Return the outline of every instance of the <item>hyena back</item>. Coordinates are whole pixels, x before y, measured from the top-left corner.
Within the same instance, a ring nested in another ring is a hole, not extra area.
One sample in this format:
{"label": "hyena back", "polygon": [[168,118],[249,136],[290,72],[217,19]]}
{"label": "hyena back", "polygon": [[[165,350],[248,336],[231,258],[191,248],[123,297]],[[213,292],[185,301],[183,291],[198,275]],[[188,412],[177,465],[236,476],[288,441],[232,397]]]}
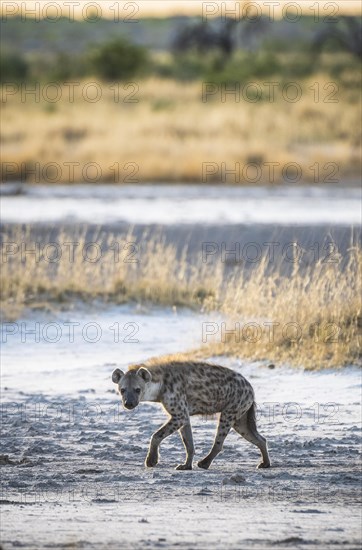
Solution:
{"label": "hyena back", "polygon": [[191,470],[194,454],[194,447],[190,419],[191,415],[208,415],[220,413],[219,422],[213,446],[209,454],[198,463],[199,467],[207,469],[222,449],[224,441],[231,428],[260,449],[262,460],[257,467],[268,468],[270,464],[266,439],[258,433],[256,424],[254,394],[252,386],[243,376],[228,368],[199,362],[168,362],[163,364],[133,365],[125,374],[118,368],[112,373],[112,381],[117,384],[125,408],[133,409],[142,401],[160,402],[170,416],[169,420],[153,434],[145,464],[149,467],[155,466],[159,459],[159,448],[161,441],[179,429],[186,451],[186,463],[177,466],[177,470]]}

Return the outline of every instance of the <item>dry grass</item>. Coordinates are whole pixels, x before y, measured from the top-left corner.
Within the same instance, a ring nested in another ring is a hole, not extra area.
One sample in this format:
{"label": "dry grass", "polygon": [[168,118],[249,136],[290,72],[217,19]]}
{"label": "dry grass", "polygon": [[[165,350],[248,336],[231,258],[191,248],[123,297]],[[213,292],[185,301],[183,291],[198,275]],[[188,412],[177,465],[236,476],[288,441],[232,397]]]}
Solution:
{"label": "dry grass", "polygon": [[[223,103],[218,93],[204,103],[202,99],[202,82],[182,84],[169,80],[151,79],[138,82],[135,95],[136,103],[124,102],[125,97],[136,90],[131,86],[125,90],[120,84],[120,103],[114,101],[114,91],[107,85],[98,83],[102,98],[96,103],[87,102],[82,95],[88,83],[84,81],[75,88],[74,102],[69,101],[69,87],[61,86],[62,100],[51,104],[42,98],[36,103],[30,94],[23,103],[20,93],[9,96],[3,105],[1,138],[2,152],[3,180],[25,178],[32,182],[37,180],[32,171],[38,162],[38,181],[45,182],[59,181],[66,183],[89,181],[125,182],[140,181],[185,182],[218,181],[235,182],[235,176],[223,174],[220,167],[223,162],[227,171],[234,169],[236,163],[240,163],[240,183],[250,183],[256,175],[256,171],[247,172],[242,168],[252,162],[261,168],[260,183],[268,183],[270,170],[264,163],[279,163],[275,168],[275,180],[281,181],[286,163],[298,163],[302,170],[302,181],[313,181],[316,173],[310,167],[319,162],[320,174],[317,180],[323,182],[333,170],[326,165],[329,161],[339,165],[338,179],[355,176],[360,172],[361,114],[354,73],[350,75],[354,84],[348,87],[348,74],[344,75],[346,83],[332,98],[333,87],[323,88],[332,78],[322,74],[300,83],[304,94],[297,103],[289,103],[277,90],[275,102],[266,100],[253,103],[242,99],[238,103],[231,96]],[[220,169],[206,179],[202,169],[203,163],[214,162]],[[100,171],[85,171],[84,166],[91,162],[98,163]],[[314,102],[317,81],[319,85],[320,101]],[[47,165],[55,162],[61,166],[59,171]],[[8,170],[8,175],[4,170],[5,163],[15,163]],[[74,173],[63,163],[74,163]],[[133,173],[133,167],[127,163],[135,163],[138,167]],[[338,101],[328,104],[328,97]],[[260,82],[263,93],[268,89]],[[94,94],[94,88],[89,90],[89,95]],[[47,93],[54,94],[54,90],[50,89]]]}
{"label": "dry grass", "polygon": [[[120,256],[120,262],[114,262],[114,254],[108,250],[97,263],[84,262],[82,254],[74,254],[74,263],[64,254],[59,262],[35,261],[34,255],[27,255],[22,261],[20,252],[2,265],[1,305],[5,319],[16,319],[25,307],[46,307],[63,302],[73,303],[75,298],[84,300],[103,299],[115,303],[134,301],[173,306],[178,305],[218,312],[215,317],[225,316],[225,324],[215,323],[215,337],[211,340],[205,338],[202,352],[209,355],[226,354],[314,368],[362,363],[360,342],[362,319],[360,293],[361,284],[362,250],[351,247],[347,263],[325,263],[321,261],[305,269],[295,262],[292,274],[283,274],[282,266],[275,267],[272,272],[265,259],[250,271],[235,269],[232,274],[224,272],[224,264],[208,265],[195,258],[192,264],[186,260],[186,249],[179,255],[173,246],[165,244],[162,236],[149,238],[145,234],[136,263],[125,262],[125,256]],[[65,232],[56,240],[60,243],[79,241],[78,250],[82,250],[87,241],[85,235],[76,237]],[[30,242],[29,229],[10,238],[12,242],[26,242],[28,249],[34,248],[34,243]],[[98,236],[104,250],[116,239],[111,235],[106,238]],[[132,242],[133,236],[128,234],[127,241]],[[226,334],[226,330],[236,330],[233,334]],[[273,333],[270,323],[274,323]]]}
{"label": "dry grass", "polygon": [[[98,235],[87,239],[84,232],[76,237],[66,231],[60,232],[56,240],[59,245],[58,260],[50,261],[55,253],[54,247],[42,246],[39,257],[23,251],[35,249],[35,242],[30,240],[30,227],[24,231],[20,230],[3,244],[4,255],[2,265],[2,280],[0,302],[5,319],[16,319],[25,306],[38,307],[49,303],[70,302],[77,298],[84,300],[91,300],[99,298],[117,303],[123,303],[129,301],[150,302],[154,304],[197,307],[206,302],[216,300],[218,291],[215,281],[222,281],[220,266],[216,266],[211,271],[205,263],[198,266],[189,266],[185,259],[186,250],[178,258],[176,250],[173,246],[165,243],[162,236],[149,238],[145,235],[138,243],[131,233],[125,239],[116,253],[112,246],[117,240],[114,235]],[[15,254],[7,254],[7,242],[20,244]],[[97,253],[93,246],[86,251],[90,242],[99,244],[100,260],[92,261]],[[72,251],[63,243],[78,242],[77,247]]]}
{"label": "dry grass", "polygon": [[268,273],[266,260],[257,266],[251,275],[244,272],[238,273],[231,279],[223,299],[222,308],[228,319],[224,326],[224,332],[221,326],[214,341],[209,346],[211,353],[236,355],[303,366],[307,368],[318,368],[322,366],[337,366],[349,364],[361,364],[362,306],[360,296],[362,268],[362,250],[351,247],[347,264],[341,269],[341,264],[325,263],[320,260],[315,265],[302,269],[298,263],[294,263],[294,269],[290,276],[283,276],[277,270],[273,273]]}

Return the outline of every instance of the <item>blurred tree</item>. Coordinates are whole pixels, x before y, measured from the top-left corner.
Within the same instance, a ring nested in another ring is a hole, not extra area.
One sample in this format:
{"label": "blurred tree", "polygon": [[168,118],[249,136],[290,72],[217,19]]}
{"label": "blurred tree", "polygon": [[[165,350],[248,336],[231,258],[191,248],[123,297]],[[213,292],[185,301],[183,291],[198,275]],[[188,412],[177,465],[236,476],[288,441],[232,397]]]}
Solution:
{"label": "blurred tree", "polygon": [[96,76],[102,79],[111,81],[116,80],[121,80],[129,78],[144,71],[147,66],[148,60],[147,52],[145,48],[131,44],[123,38],[119,38],[107,43],[101,45],[91,52],[90,57],[90,65]]}
{"label": "blurred tree", "polygon": [[255,19],[245,19],[241,21],[240,26],[240,32],[238,33],[239,45],[245,49],[250,51],[258,49],[258,45],[260,42],[261,38],[267,36],[268,33],[272,24],[266,17],[259,17]]}
{"label": "blurred tree", "polygon": [[[179,31],[173,42],[173,51],[176,53],[181,53],[185,51],[195,49],[198,53],[202,54],[211,50],[218,50],[222,53],[224,60],[230,58],[239,45],[247,49],[253,50],[256,42],[264,34],[268,31],[270,25],[268,19],[264,17],[247,18],[243,17],[226,18],[224,17],[209,21],[205,21],[188,24]],[[240,10],[241,14],[245,12]]]}
{"label": "blurred tree", "polygon": [[349,52],[360,59],[362,58],[362,24],[361,19],[355,17],[343,16],[333,23],[329,23],[327,27],[320,30],[317,34],[314,41],[313,47],[315,51],[322,51],[325,47],[329,46],[341,49]]}
{"label": "blurred tree", "polygon": [[235,40],[234,29],[239,22],[234,19],[227,18],[221,21],[211,23],[204,21],[190,24],[181,29],[173,41],[172,48],[175,53],[180,53],[194,49],[201,54],[205,53],[211,50],[219,50],[225,58],[229,58],[235,50],[236,41]]}

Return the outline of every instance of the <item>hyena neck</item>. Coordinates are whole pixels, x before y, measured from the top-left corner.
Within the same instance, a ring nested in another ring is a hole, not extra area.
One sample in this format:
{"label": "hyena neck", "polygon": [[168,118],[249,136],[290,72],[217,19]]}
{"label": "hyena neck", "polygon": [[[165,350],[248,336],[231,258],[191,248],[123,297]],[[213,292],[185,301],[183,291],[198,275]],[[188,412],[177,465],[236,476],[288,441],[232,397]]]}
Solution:
{"label": "hyena neck", "polygon": [[158,400],[161,390],[162,383],[160,382],[154,382],[150,381],[152,382],[147,383],[144,394],[141,401],[158,401]]}

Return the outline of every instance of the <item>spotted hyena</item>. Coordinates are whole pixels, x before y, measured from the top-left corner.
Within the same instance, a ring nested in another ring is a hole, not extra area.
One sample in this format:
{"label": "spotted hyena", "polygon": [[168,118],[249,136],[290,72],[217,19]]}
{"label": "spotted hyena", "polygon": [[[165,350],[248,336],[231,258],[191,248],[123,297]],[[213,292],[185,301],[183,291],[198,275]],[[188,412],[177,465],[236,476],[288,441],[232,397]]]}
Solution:
{"label": "spotted hyena", "polygon": [[262,460],[258,467],[267,468],[270,464],[266,439],[258,433],[256,424],[254,394],[251,384],[241,375],[228,368],[201,362],[168,362],[163,364],[141,365],[131,366],[126,374],[117,368],[112,375],[112,381],[117,384],[125,409],[133,409],[142,401],[160,402],[170,416],[169,420],[153,434],[145,464],[149,467],[155,466],[159,459],[159,448],[161,441],[179,429],[186,451],[186,462],[177,466],[177,470],[191,470],[194,454],[194,448],[190,417],[191,415],[209,415],[220,412],[219,422],[213,446],[209,454],[198,463],[199,468],[207,469],[222,449],[224,440],[232,427],[247,440],[257,446],[261,450]]}

